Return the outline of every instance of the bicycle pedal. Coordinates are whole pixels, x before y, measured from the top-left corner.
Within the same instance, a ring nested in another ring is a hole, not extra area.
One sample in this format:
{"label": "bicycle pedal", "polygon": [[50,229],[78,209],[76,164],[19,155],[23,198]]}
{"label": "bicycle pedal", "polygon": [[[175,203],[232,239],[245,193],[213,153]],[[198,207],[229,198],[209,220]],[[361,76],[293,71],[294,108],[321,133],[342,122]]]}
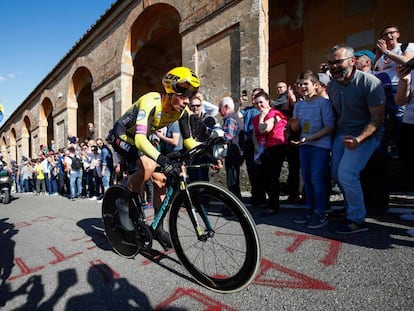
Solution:
{"label": "bicycle pedal", "polygon": [[168,233],[164,231],[155,231],[153,235],[155,240],[162,246],[165,251],[166,251],[172,248],[172,245],[170,237]]}

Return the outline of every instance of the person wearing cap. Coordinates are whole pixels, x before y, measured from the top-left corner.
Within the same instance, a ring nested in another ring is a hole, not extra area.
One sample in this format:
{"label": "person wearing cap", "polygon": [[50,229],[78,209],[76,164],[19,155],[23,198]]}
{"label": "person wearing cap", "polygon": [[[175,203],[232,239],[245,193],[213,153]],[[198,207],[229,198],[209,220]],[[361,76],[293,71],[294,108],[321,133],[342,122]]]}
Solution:
{"label": "person wearing cap", "polygon": [[[362,187],[364,191],[364,197],[366,204],[367,213],[374,216],[383,214],[388,209],[389,193],[387,170],[387,164],[389,160],[388,152],[389,146],[389,141],[383,139],[378,149],[374,152],[360,176]],[[388,122],[396,119],[394,114],[396,105],[394,99],[391,78],[388,73],[389,70],[382,71],[373,71],[372,68],[375,61],[375,54],[369,50],[360,50],[355,52],[356,61],[355,66],[360,70],[375,75],[382,83],[386,97],[386,110],[385,123],[384,127],[385,131],[384,138],[391,138],[391,152],[395,149],[395,144],[392,143],[397,141],[396,135],[398,127],[394,129],[395,122]]]}
{"label": "person wearing cap", "polygon": [[[188,150],[192,149],[200,144],[191,135],[189,124],[189,113],[187,109],[191,98],[196,95],[200,86],[200,80],[196,73],[187,67],[175,67],[166,73],[162,79],[164,91],[161,95],[157,92],[150,92],[143,95],[116,121],[108,137],[115,151],[124,159],[130,163],[135,163],[138,169],[129,177],[128,186],[133,196],[137,196],[146,181],[152,177],[157,165],[162,166],[165,176],[154,182],[154,213],[157,214],[161,206],[162,197],[165,193],[166,178],[178,174],[177,170],[172,161],[154,146],[149,137],[158,130],[178,120],[184,147]],[[163,218],[158,227],[153,233],[154,237],[161,245],[166,250],[172,247],[169,235],[163,228]],[[123,202],[117,203],[118,211],[123,212],[123,206],[128,206],[130,198],[122,198]],[[125,222],[123,230],[134,230],[133,225]]]}
{"label": "person wearing cap", "polygon": [[375,55],[372,51],[368,50],[360,50],[355,52],[356,62],[355,64],[357,68],[358,69],[366,72],[373,73],[372,69],[373,65],[375,62]]}
{"label": "person wearing cap", "polygon": [[318,95],[326,99],[330,99],[329,98],[327,91],[327,88],[330,81],[330,77],[325,73],[317,73],[319,81],[319,87],[316,88],[317,95]]}

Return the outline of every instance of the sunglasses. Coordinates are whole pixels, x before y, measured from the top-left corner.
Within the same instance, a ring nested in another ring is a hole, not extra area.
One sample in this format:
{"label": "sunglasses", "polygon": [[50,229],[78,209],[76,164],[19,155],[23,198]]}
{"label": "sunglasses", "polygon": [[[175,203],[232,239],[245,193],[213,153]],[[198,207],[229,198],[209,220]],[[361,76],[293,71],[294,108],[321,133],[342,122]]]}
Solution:
{"label": "sunglasses", "polygon": [[351,56],[352,57],[347,57],[345,58],[332,61],[327,61],[327,62],[329,66],[339,65],[343,63],[344,61],[349,59],[353,57]]}
{"label": "sunglasses", "polygon": [[196,88],[190,85],[189,83],[185,82],[173,82],[172,85],[172,87],[174,91],[177,95],[189,98],[191,98],[195,96],[198,90],[198,88]]}
{"label": "sunglasses", "polygon": [[194,108],[198,107],[197,108],[201,107],[201,105],[192,105],[189,107]]}
{"label": "sunglasses", "polygon": [[398,30],[392,30],[394,31],[385,32],[380,35],[383,37],[388,37],[389,35],[393,35],[393,34],[398,32]]}

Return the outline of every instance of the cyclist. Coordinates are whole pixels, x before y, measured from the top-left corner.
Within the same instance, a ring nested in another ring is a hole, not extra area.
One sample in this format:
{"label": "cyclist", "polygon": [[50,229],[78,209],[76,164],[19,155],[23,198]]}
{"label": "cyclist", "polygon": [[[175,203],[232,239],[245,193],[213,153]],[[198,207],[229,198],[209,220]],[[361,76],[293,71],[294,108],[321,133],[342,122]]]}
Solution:
{"label": "cyclist", "polygon": [[[129,163],[130,171],[128,185],[129,190],[134,193],[138,193],[145,182],[152,177],[154,182],[154,213],[157,213],[161,205],[162,197],[165,193],[166,175],[154,172],[157,164],[161,166],[167,176],[177,174],[177,169],[166,155],[161,154],[152,143],[149,138],[155,131],[178,120],[183,138],[183,144],[186,149],[192,149],[200,143],[191,137],[189,123],[189,114],[186,109],[192,97],[196,94],[200,85],[199,77],[187,67],[177,67],[172,69],[161,79],[165,92],[161,94],[157,92],[149,92],[138,99],[120,119],[116,121],[108,138],[115,150]],[[172,248],[168,233],[163,229],[162,220],[159,227],[153,234],[155,239],[159,242],[164,249]],[[129,198],[124,198],[123,209],[124,213],[128,211]],[[134,230],[130,225],[122,223],[122,216],[120,211],[121,223],[129,230]],[[135,173],[131,172],[131,163],[135,164]]]}

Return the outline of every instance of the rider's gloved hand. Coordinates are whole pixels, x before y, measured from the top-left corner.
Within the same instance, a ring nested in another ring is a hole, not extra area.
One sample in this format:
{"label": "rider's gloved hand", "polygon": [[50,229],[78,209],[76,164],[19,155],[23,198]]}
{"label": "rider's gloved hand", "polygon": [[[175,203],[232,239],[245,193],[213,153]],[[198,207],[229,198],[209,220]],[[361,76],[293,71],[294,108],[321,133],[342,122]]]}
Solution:
{"label": "rider's gloved hand", "polygon": [[167,176],[178,176],[179,174],[179,168],[177,167],[177,163],[176,163],[167,157],[167,156],[160,154],[158,157],[156,162],[161,166],[164,172]]}

